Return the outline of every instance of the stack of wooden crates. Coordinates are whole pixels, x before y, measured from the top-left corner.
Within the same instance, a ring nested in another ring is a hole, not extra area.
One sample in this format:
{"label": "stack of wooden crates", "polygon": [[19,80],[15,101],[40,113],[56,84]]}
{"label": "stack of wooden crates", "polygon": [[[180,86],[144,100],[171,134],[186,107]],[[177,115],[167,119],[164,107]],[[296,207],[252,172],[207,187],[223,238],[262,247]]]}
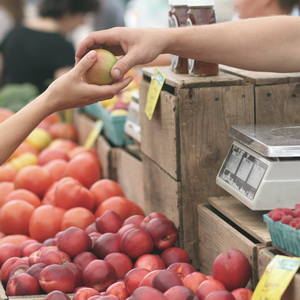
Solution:
{"label": "stack of wooden crates", "polygon": [[[149,211],[159,211],[169,216],[180,227],[180,245],[189,252],[195,265],[205,272],[209,272],[213,258],[222,251],[234,246],[229,240],[225,246],[221,226],[216,232],[213,216],[225,219],[234,227],[234,222],[230,220],[209,203],[210,197],[228,196],[227,192],[216,185],[216,176],[233,140],[227,135],[231,125],[255,124],[300,124],[300,73],[287,74],[251,72],[222,66],[218,76],[208,77],[194,77],[176,74],[171,71],[169,67],[160,67],[160,71],[165,74],[166,80],[153,116],[150,121],[144,113],[149,85],[154,72],[154,68],[146,68],[143,72],[143,80],[140,86],[140,115],[142,134],[141,148],[143,165],[145,205]],[[251,240],[251,244],[268,246],[271,240],[263,236],[260,240],[250,235],[244,230],[241,234]],[[248,255],[251,261],[257,260],[252,248]],[[209,218],[207,209],[213,215]]]}

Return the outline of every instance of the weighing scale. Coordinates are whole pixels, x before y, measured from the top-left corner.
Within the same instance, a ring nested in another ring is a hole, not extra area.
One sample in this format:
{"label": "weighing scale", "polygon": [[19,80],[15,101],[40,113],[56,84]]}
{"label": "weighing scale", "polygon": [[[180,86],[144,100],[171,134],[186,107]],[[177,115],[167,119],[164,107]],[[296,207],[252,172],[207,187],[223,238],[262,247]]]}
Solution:
{"label": "weighing scale", "polygon": [[280,207],[294,208],[296,203],[300,203],[300,125],[295,126],[291,125],[243,125],[239,126],[231,126],[229,134],[234,140],[216,178],[216,183],[251,209],[254,210],[269,210]]}

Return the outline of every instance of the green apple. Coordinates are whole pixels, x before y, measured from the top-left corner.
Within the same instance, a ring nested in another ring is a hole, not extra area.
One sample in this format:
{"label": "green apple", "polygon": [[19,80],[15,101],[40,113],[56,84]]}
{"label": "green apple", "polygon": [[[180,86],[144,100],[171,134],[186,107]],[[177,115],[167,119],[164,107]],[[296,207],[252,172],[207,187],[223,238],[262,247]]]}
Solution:
{"label": "green apple", "polygon": [[90,68],[87,70],[83,77],[84,81],[88,83],[100,85],[105,85],[110,84],[114,82],[114,80],[111,75],[111,70],[113,66],[117,61],[117,59],[114,54],[106,50],[102,49],[96,49],[97,56],[97,60],[95,64]]}

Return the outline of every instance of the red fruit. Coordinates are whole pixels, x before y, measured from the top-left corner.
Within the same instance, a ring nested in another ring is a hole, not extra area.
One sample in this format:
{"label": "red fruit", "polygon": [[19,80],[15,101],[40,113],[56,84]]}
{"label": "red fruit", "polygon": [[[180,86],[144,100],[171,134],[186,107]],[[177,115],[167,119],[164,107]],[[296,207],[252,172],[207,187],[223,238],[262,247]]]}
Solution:
{"label": "red fruit", "polygon": [[198,271],[194,272],[185,276],[185,278],[183,278],[183,282],[184,286],[188,287],[193,290],[193,291],[195,294],[198,287],[203,281],[207,280],[207,276],[206,276],[200,272],[196,272]]}
{"label": "red fruit", "polygon": [[82,252],[87,251],[91,248],[92,242],[92,241],[89,235],[83,230],[79,228],[75,227],[70,227],[62,232],[57,238],[57,248],[62,251],[66,252],[72,259],[74,257],[78,254]]}
{"label": "red fruit", "polygon": [[[53,180],[53,182],[56,182],[66,176],[66,170],[68,163],[66,160],[60,159],[54,159],[56,160],[52,160],[43,166],[50,174]],[[46,197],[46,194],[45,195]]]}
{"label": "red fruit", "polygon": [[142,215],[133,215],[125,219],[122,225],[123,226],[127,225],[128,224],[133,224],[137,226],[140,226],[141,222],[146,218]]}
{"label": "red fruit", "polygon": [[189,274],[190,274],[197,271],[196,270],[193,266],[188,263],[172,263],[167,269],[172,271],[176,273],[178,277],[182,279],[182,280]]}
{"label": "red fruit", "polygon": [[154,277],[152,281],[152,286],[160,291],[164,293],[165,292],[169,289],[174,286],[181,286],[183,285],[182,281],[177,275],[177,274],[170,270],[160,270]]}
{"label": "red fruit", "polygon": [[205,297],[205,300],[235,300],[234,296],[228,291],[214,291],[210,293]]}
{"label": "red fruit", "polygon": [[64,293],[60,291],[53,291],[46,295],[46,297],[42,300],[71,300],[71,298],[67,295]]}
{"label": "red fruit", "polygon": [[83,300],[90,299],[90,297],[95,296],[100,296],[100,294],[96,289],[88,287],[80,287],[75,293],[72,299],[73,300]]}
{"label": "red fruit", "polygon": [[61,291],[65,293],[71,293],[74,291],[75,285],[75,277],[72,271],[68,268],[63,265],[59,265],[53,264],[55,265],[51,265],[47,266],[41,270],[40,274],[39,283],[44,292],[49,293],[55,290],[57,290]]}
{"label": "red fruit", "polygon": [[149,233],[143,229],[132,229],[130,230],[129,230],[122,236],[120,244],[121,248],[121,251],[126,254],[130,257],[134,259],[138,258],[139,257],[144,254],[150,253],[152,251],[153,247],[154,246],[153,241]]}
{"label": "red fruit", "polygon": [[92,193],[93,194],[96,200],[96,205],[97,207],[103,202],[109,198],[116,196],[125,197],[124,193],[120,185],[116,182],[110,179],[101,179],[97,181],[90,187],[91,194]]}
{"label": "red fruit", "polygon": [[134,224],[127,224],[123,226],[122,226],[118,232],[116,233],[120,238],[121,239],[125,232],[126,232],[131,229],[140,229],[142,228],[138,225]]}
{"label": "red fruit", "polygon": [[51,250],[43,251],[40,255],[38,261],[39,263],[43,263],[47,265],[58,264],[60,264],[61,265],[71,261],[71,260],[68,254],[62,251],[58,250],[53,250],[49,249]]}
{"label": "red fruit", "polygon": [[115,252],[117,253],[111,253],[106,256],[105,256],[104,260],[111,264],[115,269],[116,270],[118,279],[122,279],[125,277],[126,273],[130,271],[133,267],[133,265],[132,261],[129,256],[123,253],[119,253]]}
{"label": "red fruit", "polygon": [[130,298],[129,296],[129,300],[164,300],[168,299],[164,296],[164,294],[154,288],[146,286],[141,286],[143,287],[138,287],[134,292]]}
{"label": "red fruit", "polygon": [[48,130],[53,139],[65,139],[77,142],[77,130],[75,126],[69,123],[62,122],[59,122],[51,124]]}
{"label": "red fruit", "polygon": [[23,264],[25,265],[20,265],[15,267],[11,272],[9,276],[10,279],[11,277],[20,273],[22,273],[26,272],[29,267],[29,265]]}
{"label": "red fruit", "polygon": [[298,224],[299,226],[300,222],[300,217],[297,217],[292,220],[291,221],[288,225],[292,227],[296,228]]}
{"label": "red fruit", "polygon": [[235,289],[245,287],[247,284],[251,276],[251,266],[246,256],[240,251],[236,249],[233,249],[222,253],[217,256],[213,263],[212,270],[213,268],[213,277],[217,280],[221,281],[225,286],[227,290],[231,291]]}
{"label": "red fruit", "polygon": [[78,254],[73,258],[73,262],[79,266],[83,271],[87,265],[92,261],[95,259],[97,259],[96,255],[88,251],[85,251]]}
{"label": "red fruit", "polygon": [[123,221],[122,220],[120,216],[115,212],[111,210],[106,210],[101,216],[96,219],[95,224],[98,232],[103,233],[111,232],[114,233],[118,232],[118,231],[122,226]]}
{"label": "red fruit", "polygon": [[133,268],[135,269],[131,269],[128,273],[127,272],[124,278],[124,281],[127,288],[127,290],[130,295],[138,288],[140,283],[143,279],[149,272],[148,270],[140,268]]}
{"label": "red fruit", "polygon": [[234,297],[235,300],[251,300],[252,298],[253,292],[250,290],[246,288],[240,288],[233,290],[231,293]]}
{"label": "red fruit", "polygon": [[[94,288],[95,289],[99,291],[103,291],[107,289],[110,285],[117,281],[117,274],[113,266],[111,265],[107,262],[102,260],[96,259],[89,263],[87,267],[83,270],[83,278],[85,286]],[[101,272],[98,271],[101,270]]]}
{"label": "red fruit", "polygon": [[47,265],[43,263],[37,263],[29,267],[26,271],[26,273],[32,276],[38,280],[39,280],[40,273],[42,269]]}
{"label": "red fruit", "polygon": [[15,275],[10,278],[6,286],[6,293],[9,297],[10,296],[33,295],[40,294],[40,287],[38,282],[35,278],[30,275],[26,273],[21,273],[16,275]]}
{"label": "red fruit", "polygon": [[208,294],[209,294],[214,291],[217,291],[222,290],[220,291],[226,290],[226,289],[223,283],[217,280],[213,279],[209,279],[204,281],[197,287],[196,294],[198,296],[199,300],[204,300]]}
{"label": "red fruit", "polygon": [[66,152],[60,149],[50,148],[45,148],[39,153],[38,158],[38,164],[42,166],[46,164],[55,159],[61,159],[67,161],[69,161],[69,158]]}
{"label": "red fruit", "polygon": [[24,259],[23,259],[19,257],[11,257],[4,262],[1,268],[1,280],[4,284],[8,281],[10,274],[14,268],[15,269],[17,266],[24,265],[25,262]]}
{"label": "red fruit", "polygon": [[72,271],[75,278],[75,288],[83,285],[83,272],[81,268],[76,264],[72,262],[68,262],[64,264],[64,266]]}
{"label": "red fruit", "polygon": [[282,217],[280,221],[281,222],[284,224],[288,224],[293,220],[293,216],[289,215],[286,215]]}
{"label": "red fruit", "polygon": [[146,269],[150,271],[162,269],[165,269],[165,265],[161,258],[159,256],[151,254],[144,254],[138,258],[134,264],[134,268],[142,268]]}
{"label": "red fruit", "polygon": [[113,296],[111,295],[117,296],[119,300],[125,300],[130,296],[128,292],[125,284],[124,281],[118,281],[109,286],[106,291],[105,295],[109,296],[109,295]]}
{"label": "red fruit", "polygon": [[167,290],[164,294],[167,299],[172,300],[198,300],[197,296],[194,293],[190,288],[183,286],[174,286]]}
{"label": "red fruit", "polygon": [[94,156],[88,153],[82,153],[72,158],[69,162],[66,171],[67,176],[74,178],[80,182],[83,186],[89,189],[93,184],[101,178],[101,170],[99,166],[100,162],[96,160]]}
{"label": "red fruit", "polygon": [[147,274],[146,274],[140,283],[139,286],[148,286],[152,287],[152,283],[154,276],[161,270],[152,270],[154,271],[151,271]]}
{"label": "red fruit", "polygon": [[21,251],[20,247],[9,243],[4,244],[0,245],[0,268],[2,265],[8,258],[13,257],[21,257]]}
{"label": "red fruit", "polygon": [[160,256],[164,262],[166,266],[167,267],[174,263],[181,262],[189,263],[190,262],[190,258],[187,252],[183,249],[176,247],[171,247],[166,249],[161,253],[161,255]]}
{"label": "red fruit", "polygon": [[178,236],[178,230],[175,225],[171,220],[164,218],[154,218],[145,226],[145,230],[150,234],[154,242],[155,248],[160,250],[164,250],[165,249],[173,246],[177,240]]}
{"label": "red fruit", "polygon": [[140,227],[145,227],[152,219],[157,218],[163,218],[167,219],[167,217],[163,214],[159,212],[153,212],[151,213],[145,217],[143,221],[142,221],[140,225],[142,226]]}
{"label": "red fruit", "polygon": [[102,259],[108,255],[108,254],[116,252],[120,252],[120,239],[116,234],[107,232],[103,234],[99,237],[96,240],[93,246],[92,251],[97,257]]}

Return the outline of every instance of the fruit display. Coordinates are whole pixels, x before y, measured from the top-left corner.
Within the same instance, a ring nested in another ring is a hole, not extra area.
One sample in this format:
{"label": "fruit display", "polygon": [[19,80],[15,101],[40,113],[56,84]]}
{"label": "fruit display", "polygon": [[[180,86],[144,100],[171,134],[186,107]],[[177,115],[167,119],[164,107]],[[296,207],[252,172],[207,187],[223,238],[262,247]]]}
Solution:
{"label": "fruit display", "polygon": [[300,256],[300,205],[297,203],[293,209],[281,207],[273,209],[269,213],[264,215],[264,220],[269,230],[271,237],[273,245],[285,250],[294,255]]}

